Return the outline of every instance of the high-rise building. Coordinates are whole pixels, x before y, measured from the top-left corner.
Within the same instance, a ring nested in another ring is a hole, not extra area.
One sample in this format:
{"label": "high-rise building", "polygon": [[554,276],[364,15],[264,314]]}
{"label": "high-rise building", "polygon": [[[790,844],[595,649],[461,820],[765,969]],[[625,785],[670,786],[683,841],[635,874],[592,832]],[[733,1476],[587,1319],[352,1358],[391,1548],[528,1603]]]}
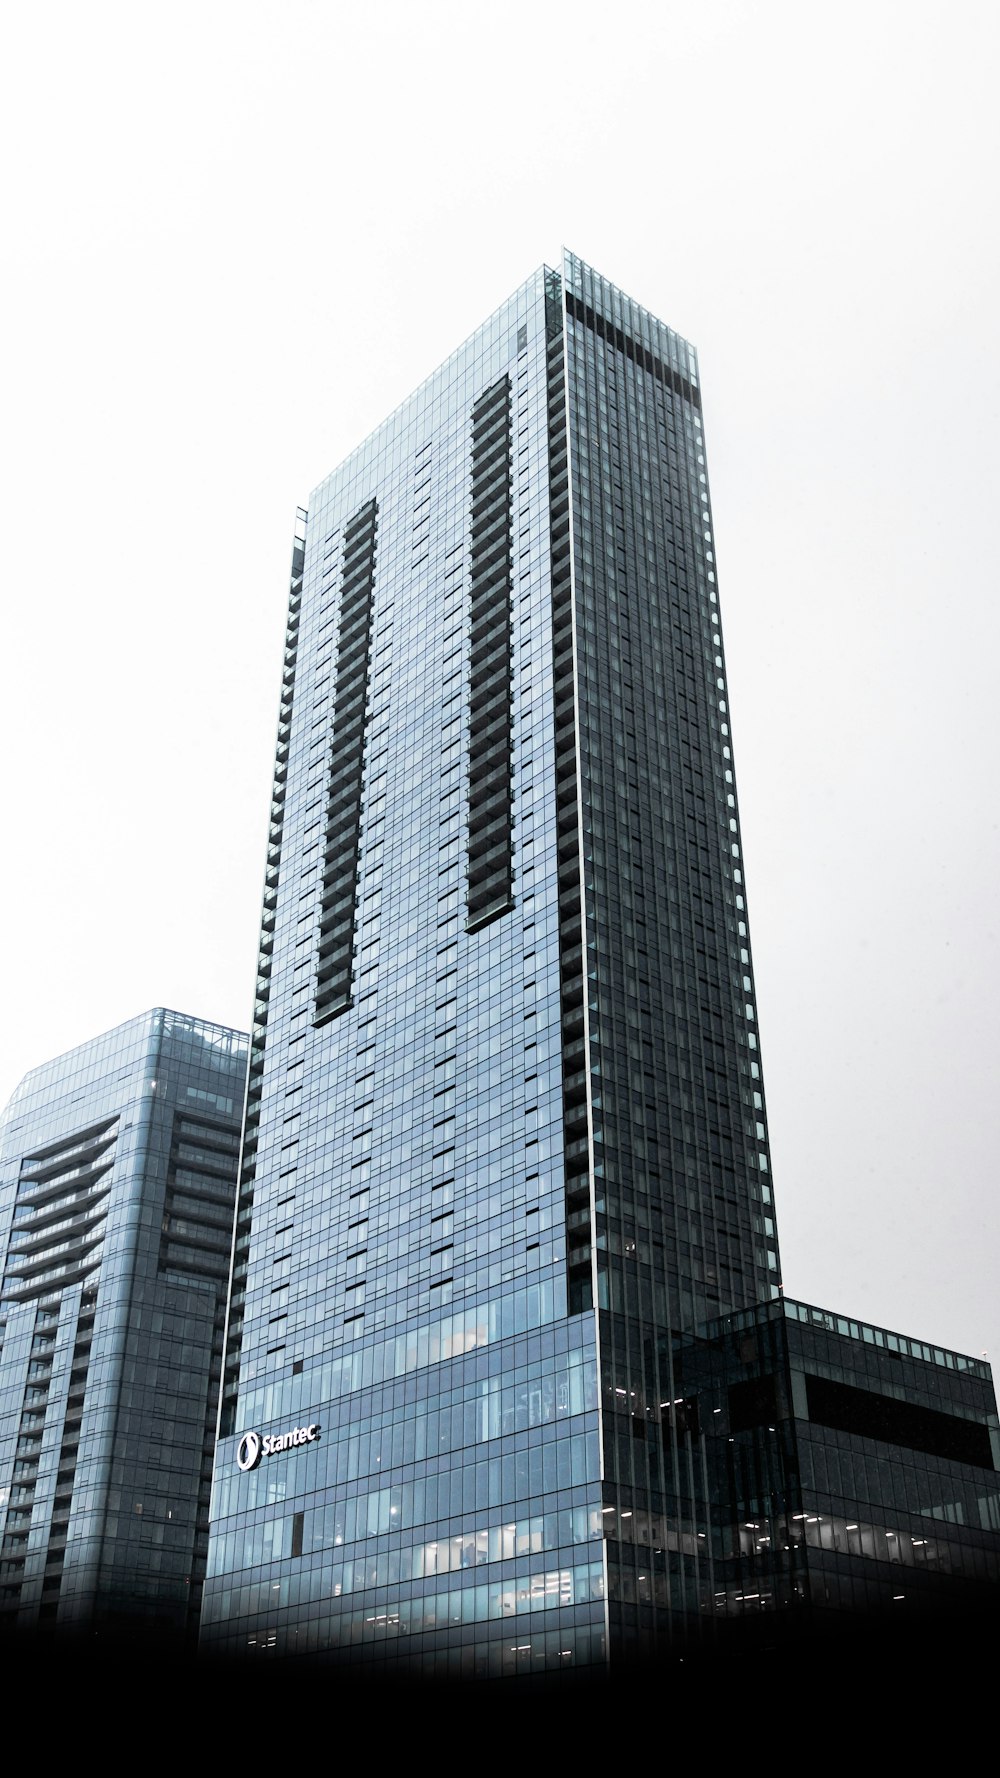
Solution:
{"label": "high-rise building", "polygon": [[179,1647],[196,1632],[207,1548],[208,1510],[240,1129],[247,1064],[247,1036],[235,1031],[157,1008],[29,1072],[13,1095],[0,1127],[0,1633],[78,1632],[93,1637],[164,1637]]}
{"label": "high-rise building", "polygon": [[781,1319],[779,1264],[697,358],[691,346],[570,254],[559,271],[542,268],[315,491],[295,538],[203,1630],[208,1649],[337,1655],[445,1672],[499,1674],[593,1664],[692,1626],[716,1611],[716,1545],[745,1496],[710,1472],[694,1399],[715,1380],[695,1333],[739,1313]]}
{"label": "high-rise building", "polygon": [[[607,1506],[669,1512],[686,1526],[690,1487],[663,1440],[674,1332],[778,1291],[779,1274],[697,361],[688,343],[570,256],[560,272],[541,269],[315,492],[296,533],[227,1359],[206,1634],[235,1646],[405,1648],[420,1659],[443,1647],[483,1670],[603,1658],[607,1633]],[[239,1468],[242,1434],[281,1435],[302,1421],[316,1436]],[[684,1559],[673,1557],[672,1600],[689,1599]]]}

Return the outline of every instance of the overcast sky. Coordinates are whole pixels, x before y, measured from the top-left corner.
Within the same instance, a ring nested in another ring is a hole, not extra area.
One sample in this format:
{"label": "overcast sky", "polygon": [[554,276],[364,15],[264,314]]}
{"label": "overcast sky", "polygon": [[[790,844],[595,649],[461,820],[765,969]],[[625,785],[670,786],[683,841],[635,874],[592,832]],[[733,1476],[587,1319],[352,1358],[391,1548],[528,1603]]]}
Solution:
{"label": "overcast sky", "polygon": [[249,1023],[293,515],[322,477],[541,262],[569,245],[699,347],[784,1277],[790,1294],[998,1359],[998,851],[995,663],[998,635],[998,14],[992,5],[630,4],[212,4],[8,7],[0,56],[3,207],[3,719],[7,779],[1,1100],[27,1068],[156,1003],[243,1027]]}

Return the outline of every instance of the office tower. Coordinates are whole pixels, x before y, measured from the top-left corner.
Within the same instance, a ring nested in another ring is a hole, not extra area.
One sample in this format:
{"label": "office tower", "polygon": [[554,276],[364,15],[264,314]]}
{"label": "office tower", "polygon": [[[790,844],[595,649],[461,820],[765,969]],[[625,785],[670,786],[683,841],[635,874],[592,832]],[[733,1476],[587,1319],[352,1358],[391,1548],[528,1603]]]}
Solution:
{"label": "office tower", "polygon": [[698,1613],[704,1590],[698,1540],[703,1482],[673,1424],[672,1338],[713,1316],[777,1296],[779,1275],[697,360],[688,344],[574,257],[534,276],[314,492],[295,539],[203,1634],[207,1648],[327,1652],[438,1670],[497,1673],[604,1661],[623,1640],[609,1518],[634,1516],[658,1576],[649,1629]]}
{"label": "office tower", "polygon": [[73,1633],[140,1643],[153,1635],[179,1648],[196,1631],[207,1545],[208,1508],[248,1040],[235,1031],[157,1008],[29,1072],[13,1095],[0,1127],[0,1634]]}
{"label": "office tower", "polygon": [[594,1667],[676,1647],[767,1611],[899,1605],[879,1537],[908,1552],[917,1594],[938,1579],[954,1601],[995,1562],[994,1413],[988,1366],[782,1299],[697,359],[686,343],[570,254],[559,271],[542,268],[315,492],[295,536],[202,1635],[205,1650],[309,1655],[437,1674],[494,1675]]}

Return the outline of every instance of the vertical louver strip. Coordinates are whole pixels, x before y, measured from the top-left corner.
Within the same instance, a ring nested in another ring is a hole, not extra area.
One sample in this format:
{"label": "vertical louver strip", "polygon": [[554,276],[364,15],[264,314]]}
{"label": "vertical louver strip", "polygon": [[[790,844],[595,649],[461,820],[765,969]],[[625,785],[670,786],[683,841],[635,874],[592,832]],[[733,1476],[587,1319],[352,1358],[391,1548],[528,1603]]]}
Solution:
{"label": "vertical louver strip", "polygon": [[332,739],[323,886],[314,1022],[319,1025],[347,1010],[352,1003],[355,912],[357,885],[377,523],[377,503],[371,500],[345,527],[334,727]]}
{"label": "vertical louver strip", "polygon": [[591,1307],[590,1143],[588,1121],[589,1080],[586,1051],[585,957],[580,869],[580,804],[577,771],[577,712],[573,622],[568,453],[565,408],[565,358],[561,296],[557,279],[547,291],[547,412],[550,531],[559,908],[559,942],[567,1256],[570,1313]]}
{"label": "vertical louver strip", "polygon": [[239,1383],[243,1318],[255,1183],[269,1002],[295,689],[308,513],[299,507],[293,543],[289,599],[261,926],[255,1005],[249,1060],[229,1296],[226,1312],[227,1327],[219,1429],[219,1437],[232,1433]]}
{"label": "vertical louver strip", "polygon": [[478,398],[472,414],[469,820],[467,926],[471,932],[512,908],[511,709],[511,383],[507,375]]}

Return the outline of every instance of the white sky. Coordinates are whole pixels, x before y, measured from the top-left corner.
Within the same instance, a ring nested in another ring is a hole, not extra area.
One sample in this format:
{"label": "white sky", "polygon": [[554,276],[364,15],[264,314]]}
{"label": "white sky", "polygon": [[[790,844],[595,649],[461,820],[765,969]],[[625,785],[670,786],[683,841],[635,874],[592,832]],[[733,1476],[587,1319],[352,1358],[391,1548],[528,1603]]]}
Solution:
{"label": "white sky", "polygon": [[250,1014],[293,513],[317,482],[540,262],[567,244],[699,346],[749,897],[786,1287],[792,1295],[998,1358],[998,818],[994,752],[998,553],[998,28],[993,5],[555,4],[178,4],[161,8],[93,3],[7,8],[0,51],[2,198],[3,753],[8,769],[0,1101],[28,1067],[155,1003],[245,1027]]}

